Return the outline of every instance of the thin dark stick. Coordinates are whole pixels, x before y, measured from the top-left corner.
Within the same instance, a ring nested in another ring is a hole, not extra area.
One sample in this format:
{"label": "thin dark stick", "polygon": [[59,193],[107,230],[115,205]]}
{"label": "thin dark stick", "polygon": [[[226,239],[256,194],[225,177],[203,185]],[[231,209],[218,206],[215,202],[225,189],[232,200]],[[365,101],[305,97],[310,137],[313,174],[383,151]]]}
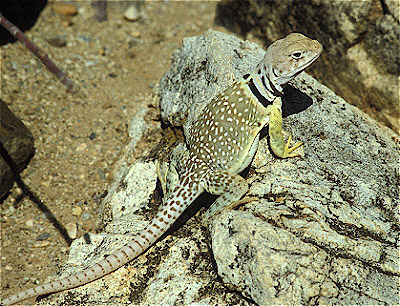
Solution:
{"label": "thin dark stick", "polygon": [[37,56],[50,72],[51,72],[66,86],[68,91],[75,92],[77,91],[76,85],[68,78],[66,73],[59,69],[56,65],[48,56],[48,55],[31,41],[28,38],[18,27],[13,24],[8,20],[0,13],[0,24],[5,28],[25,46],[29,50],[35,55]]}

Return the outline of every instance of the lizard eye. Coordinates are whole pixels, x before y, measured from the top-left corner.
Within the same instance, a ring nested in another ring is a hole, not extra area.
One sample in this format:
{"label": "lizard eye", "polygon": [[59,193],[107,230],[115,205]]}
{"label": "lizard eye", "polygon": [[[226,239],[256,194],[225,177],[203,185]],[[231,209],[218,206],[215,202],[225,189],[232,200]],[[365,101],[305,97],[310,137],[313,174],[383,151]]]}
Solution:
{"label": "lizard eye", "polygon": [[296,51],[291,54],[291,55],[293,59],[297,60],[301,58],[303,54],[301,51]]}

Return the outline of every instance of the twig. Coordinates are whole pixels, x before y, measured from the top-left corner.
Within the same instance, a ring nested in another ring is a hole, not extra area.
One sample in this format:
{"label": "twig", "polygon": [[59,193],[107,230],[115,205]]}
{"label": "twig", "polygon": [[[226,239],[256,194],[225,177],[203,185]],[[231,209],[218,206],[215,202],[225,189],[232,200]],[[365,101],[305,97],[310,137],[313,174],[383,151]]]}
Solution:
{"label": "twig", "polygon": [[36,45],[31,41],[28,38],[21,30],[7,19],[0,13],[0,24],[5,28],[24,45],[29,50],[35,55],[37,56],[50,72],[51,72],[66,86],[68,91],[72,92],[76,92],[77,88],[75,84],[68,78],[67,74],[60,70],[52,60],[48,57],[47,53],[42,50]]}

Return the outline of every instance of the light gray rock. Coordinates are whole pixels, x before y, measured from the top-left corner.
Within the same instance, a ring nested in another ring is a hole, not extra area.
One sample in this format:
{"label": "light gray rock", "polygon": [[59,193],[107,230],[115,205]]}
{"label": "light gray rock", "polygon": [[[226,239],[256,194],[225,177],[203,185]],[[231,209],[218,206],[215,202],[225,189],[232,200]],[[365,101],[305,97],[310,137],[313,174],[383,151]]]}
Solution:
{"label": "light gray rock", "polygon": [[[66,305],[74,303],[95,304],[227,305],[316,304],[356,304],[393,305],[399,303],[398,290],[399,271],[397,242],[399,231],[399,199],[398,148],[395,142],[398,136],[349,104],[303,72],[285,91],[284,125],[297,140],[305,141],[302,157],[283,160],[273,157],[264,138],[252,164],[248,180],[250,184],[249,195],[259,199],[242,205],[241,210],[223,210],[216,214],[201,215],[202,222],[195,216],[185,225],[157,243],[147,252],[115,272],[97,281],[77,289],[54,295],[44,301],[42,305]],[[164,118],[174,125],[189,125],[207,101],[219,90],[254,67],[264,52],[260,47],[219,32],[209,31],[202,36],[185,39],[182,48],[175,52],[171,68],[159,83],[161,106]],[[62,274],[66,275],[87,266],[124,244],[130,235],[143,228],[158,208],[156,185],[155,164],[150,160],[141,160],[129,166],[121,159],[117,178],[104,202],[104,234],[90,234],[92,244],[80,238],[73,244],[70,258]],[[137,117],[131,123],[139,125],[138,131],[143,131],[144,121]]]}
{"label": "light gray rock", "polygon": [[383,0],[383,5],[386,12],[387,9],[387,12],[393,16],[397,21],[398,22],[400,22],[400,5],[399,1],[395,0]]}
{"label": "light gray rock", "polygon": [[[240,291],[260,305],[279,304],[304,304],[308,303],[325,304],[395,304],[399,302],[397,281],[399,273],[397,241],[399,232],[398,222],[399,186],[398,164],[399,156],[396,140],[398,136],[349,104],[309,76],[304,73],[285,92],[284,113],[291,115],[284,119],[286,127],[296,139],[305,142],[303,157],[284,160],[277,159],[270,154],[266,138],[262,140],[248,179],[251,185],[249,195],[259,197],[259,201],[247,204],[244,212],[224,211],[210,223],[213,251],[220,276],[232,289]],[[225,34],[209,32],[197,42],[193,38],[185,40],[179,54],[189,58],[186,62],[174,65],[161,82],[162,87],[161,106],[163,110],[175,110],[166,113],[166,118],[178,125],[178,116],[187,110],[191,98],[194,102],[187,118],[196,115],[208,99],[196,85],[201,80],[213,79],[208,74],[213,68],[200,66],[210,61],[208,54],[221,51],[227,59],[237,57],[238,40]],[[263,52],[257,48],[243,60],[250,67],[262,58]],[[231,67],[233,75],[242,75],[243,71],[229,65],[234,60],[227,60],[218,65]],[[216,82],[226,84],[229,78],[218,75]],[[186,82],[176,91],[183,76]],[[240,43],[249,50],[247,41]],[[219,68],[228,72],[230,68]]]}

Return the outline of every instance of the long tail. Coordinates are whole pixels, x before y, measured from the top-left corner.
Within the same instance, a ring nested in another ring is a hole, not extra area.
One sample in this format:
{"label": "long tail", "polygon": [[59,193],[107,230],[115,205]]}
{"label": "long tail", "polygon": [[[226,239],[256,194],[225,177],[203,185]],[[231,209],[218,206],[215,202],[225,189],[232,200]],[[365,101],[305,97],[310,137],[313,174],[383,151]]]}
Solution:
{"label": "long tail", "polygon": [[64,278],[47,283],[22,291],[7,298],[0,302],[1,306],[11,305],[29,298],[74,288],[86,284],[102,277],[121,267],[138,256],[150,247],[161,235],[165,233],[182,213],[202,191],[197,184],[187,184],[187,180],[183,180],[174,190],[171,197],[165,201],[164,207],[149,224],[128,243],[120,249],[94,265],[82,271]]}

